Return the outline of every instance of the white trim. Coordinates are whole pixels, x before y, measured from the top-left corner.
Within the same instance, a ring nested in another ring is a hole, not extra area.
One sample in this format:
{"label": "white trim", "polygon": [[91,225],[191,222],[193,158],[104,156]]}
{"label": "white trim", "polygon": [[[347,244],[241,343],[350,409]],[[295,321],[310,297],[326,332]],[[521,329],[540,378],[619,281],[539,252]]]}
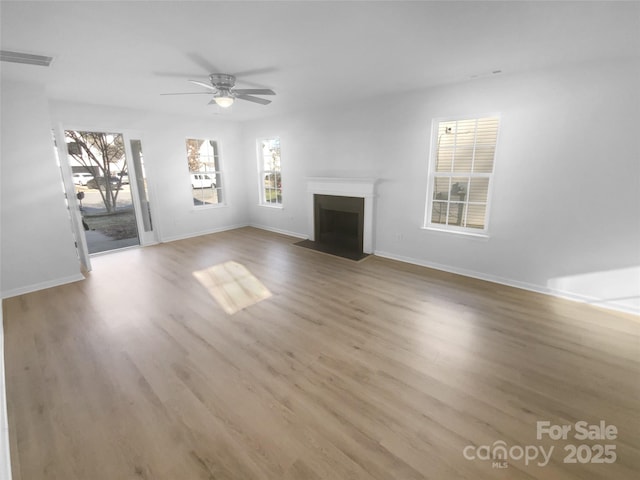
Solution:
{"label": "white trim", "polygon": [[423,226],[419,229],[443,233],[447,234],[454,233],[460,235],[482,239],[487,240],[491,237],[487,233],[475,233],[465,230],[463,231],[444,228],[438,228],[431,226]]}
{"label": "white trim", "polygon": [[[125,148],[125,160],[127,168],[127,173],[129,177],[129,185],[131,198],[134,209],[134,215],[138,232],[139,245],[144,247],[152,245],[157,243],[157,233],[155,229],[155,219],[152,212],[153,211],[151,195],[151,187],[149,186],[147,170],[144,165],[144,156],[143,151],[144,139],[141,134],[132,135],[131,132],[123,133],[123,140]],[[134,161],[132,141],[140,142],[141,150],[141,170],[143,179],[138,179]],[[151,231],[144,231],[143,211],[145,207],[149,208],[148,212],[150,221]],[[146,194],[148,206],[142,205],[141,200],[140,183],[146,183]]]}
{"label": "white trim", "polygon": [[53,129],[54,139],[56,144],[58,165],[60,169],[69,217],[70,227],[75,243],[75,247],[81,265],[87,272],[92,270],[89,251],[82,221],[82,213],[80,209],[80,204],[77,198],[76,189],[73,183],[71,161],[72,161],[66,141],[65,129],[60,122]]}
{"label": "white trim", "polygon": [[2,311],[0,308],[0,480],[11,480],[12,476],[11,471],[10,451],[6,395],[5,382],[4,355],[4,336]]}
{"label": "white trim", "polygon": [[325,195],[344,196],[364,198],[364,221],[363,244],[363,252],[370,254],[374,252],[374,239],[373,218],[375,194],[375,186],[378,179],[370,178],[323,177],[307,177],[307,206],[308,238],[313,241],[315,238],[315,225],[314,218],[315,214],[314,197],[315,194]]}
{"label": "white trim", "polygon": [[160,243],[169,243],[175,241],[202,236],[225,231],[232,230],[249,226],[249,223],[243,223],[239,224],[235,224],[227,226],[221,227],[195,232],[190,233],[182,235],[172,236],[165,237],[160,240]]}
{"label": "white trim", "polygon": [[[91,259],[92,258],[108,255],[114,253],[120,252],[126,250],[130,250],[142,248],[147,245],[136,244],[134,245],[133,245],[117,248],[110,249],[97,252],[90,254]],[[157,245],[158,242],[153,243]]]}
{"label": "white trim", "polygon": [[374,254],[380,257],[420,266],[477,279],[551,296],[588,304],[609,310],[635,315],[640,315],[640,310],[625,306],[608,303],[604,303],[603,299],[550,288],[548,287],[501,277],[470,270],[458,268],[436,263],[390,253],[382,251],[375,251]]}
{"label": "white trim", "polygon": [[198,205],[193,204],[191,208],[190,207],[189,213],[199,212],[199,211],[211,209],[226,208],[230,206],[225,202],[221,203],[217,203]]}
{"label": "white trim", "polygon": [[250,223],[248,226],[259,229],[289,236],[302,239],[308,239],[308,235],[281,229],[276,228],[260,224]]}
{"label": "white trim", "polygon": [[41,290],[79,281],[86,279],[80,272],[76,274],[51,280],[34,284],[24,286],[2,292],[2,298],[8,298]]}
{"label": "white trim", "polygon": [[281,203],[279,204],[272,205],[268,204],[258,203],[257,206],[259,207],[263,207],[282,210],[284,208],[282,204]]}

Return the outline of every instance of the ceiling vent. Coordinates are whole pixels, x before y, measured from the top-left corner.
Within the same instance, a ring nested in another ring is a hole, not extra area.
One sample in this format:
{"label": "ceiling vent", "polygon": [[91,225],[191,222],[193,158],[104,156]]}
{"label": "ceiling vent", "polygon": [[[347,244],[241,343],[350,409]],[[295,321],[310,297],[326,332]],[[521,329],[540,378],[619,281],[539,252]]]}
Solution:
{"label": "ceiling vent", "polygon": [[42,66],[48,67],[52,61],[53,57],[16,52],[0,50],[0,61]]}

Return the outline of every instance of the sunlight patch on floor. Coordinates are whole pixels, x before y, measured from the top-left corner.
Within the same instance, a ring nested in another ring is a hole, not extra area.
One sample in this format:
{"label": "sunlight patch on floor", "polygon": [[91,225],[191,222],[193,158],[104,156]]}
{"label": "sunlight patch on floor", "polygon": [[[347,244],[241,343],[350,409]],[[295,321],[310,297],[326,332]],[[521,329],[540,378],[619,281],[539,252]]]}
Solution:
{"label": "sunlight patch on floor", "polygon": [[640,264],[624,268],[586,272],[548,279],[547,286],[556,293],[571,298],[579,297],[579,299],[594,305],[623,311],[637,315],[640,314]]}
{"label": "sunlight patch on floor", "polygon": [[216,265],[203,270],[193,272],[194,277],[205,287],[210,294],[226,312],[231,315],[247,307],[257,303],[272,296],[271,292],[243,265],[233,261],[222,264]]}

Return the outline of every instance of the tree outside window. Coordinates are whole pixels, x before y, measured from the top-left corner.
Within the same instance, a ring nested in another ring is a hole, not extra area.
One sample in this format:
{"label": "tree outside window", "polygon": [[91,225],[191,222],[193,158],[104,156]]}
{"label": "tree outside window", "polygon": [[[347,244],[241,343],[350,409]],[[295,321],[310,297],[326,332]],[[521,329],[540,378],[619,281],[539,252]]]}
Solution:
{"label": "tree outside window", "polygon": [[223,183],[218,142],[214,140],[196,139],[186,139],[186,144],[187,158],[194,206],[203,206],[221,204],[223,203]]}
{"label": "tree outside window", "polygon": [[69,155],[89,174],[93,177],[87,184],[91,188],[98,189],[107,213],[112,213],[116,211],[117,200],[124,178],[128,179],[123,136],[119,134],[100,132],[94,132],[66,130],[65,135]]}
{"label": "tree outside window", "polygon": [[280,139],[277,137],[258,140],[258,166],[260,189],[260,204],[268,206],[282,206],[282,191],[281,160]]}

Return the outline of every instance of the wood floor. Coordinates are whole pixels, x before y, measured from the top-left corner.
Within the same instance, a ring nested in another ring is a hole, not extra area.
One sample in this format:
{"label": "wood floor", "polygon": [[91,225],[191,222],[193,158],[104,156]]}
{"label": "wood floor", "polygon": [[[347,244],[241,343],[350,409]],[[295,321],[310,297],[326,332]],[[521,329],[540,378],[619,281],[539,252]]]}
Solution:
{"label": "wood floor", "polygon": [[[247,480],[438,479],[635,479],[640,471],[640,323],[636,317],[375,257],[357,263],[292,245],[296,239],[254,229],[242,229],[97,257],[88,280],[4,300],[6,373],[13,480],[230,479]],[[230,316],[193,274],[227,262],[240,265],[271,293]],[[598,424],[602,420],[618,428],[616,440],[574,440],[572,429],[567,440],[536,439],[537,420],[559,425]],[[615,445],[615,463],[564,463],[567,444],[588,445],[579,458],[599,458],[596,445]],[[518,456],[527,448],[555,448],[546,467]],[[482,459],[488,447],[505,444],[509,455],[505,463]]]}

